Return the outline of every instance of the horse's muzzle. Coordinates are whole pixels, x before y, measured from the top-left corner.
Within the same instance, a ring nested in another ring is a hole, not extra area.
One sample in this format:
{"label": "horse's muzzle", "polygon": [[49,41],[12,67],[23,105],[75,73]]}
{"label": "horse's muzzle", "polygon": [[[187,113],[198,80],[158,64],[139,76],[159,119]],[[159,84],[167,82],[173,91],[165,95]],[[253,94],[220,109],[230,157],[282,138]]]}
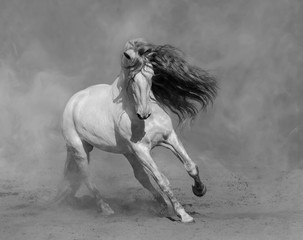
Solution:
{"label": "horse's muzzle", "polygon": [[151,113],[148,114],[143,116],[138,113],[137,114],[138,118],[141,120],[145,120],[150,117]]}

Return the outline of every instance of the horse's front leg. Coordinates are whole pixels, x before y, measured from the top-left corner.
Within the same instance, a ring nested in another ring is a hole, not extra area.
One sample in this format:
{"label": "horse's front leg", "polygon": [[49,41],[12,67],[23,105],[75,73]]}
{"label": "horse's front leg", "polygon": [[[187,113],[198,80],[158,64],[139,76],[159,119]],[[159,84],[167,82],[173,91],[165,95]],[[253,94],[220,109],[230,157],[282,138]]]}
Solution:
{"label": "horse's front leg", "polygon": [[146,146],[143,144],[135,144],[137,145],[133,147],[134,153],[138,160],[145,170],[147,172],[150,174],[158,185],[163,194],[169,199],[176,213],[181,219],[181,221],[185,223],[191,222],[195,221],[194,220],[185,210],[175,197],[169,185],[169,182],[165,176],[159,171],[157,166],[154,161],[150,155],[150,149]]}
{"label": "horse's front leg", "polygon": [[[148,174],[144,169],[141,163],[134,154],[125,154],[125,156],[128,160],[132,167],[136,178],[142,185],[144,187],[151,192],[154,197],[158,202],[161,206],[161,211],[162,213],[167,212],[167,211],[170,206],[170,202],[162,191],[160,192],[155,188],[150,179]],[[168,183],[168,179],[163,175],[162,176],[167,183]]]}
{"label": "horse's front leg", "polygon": [[188,173],[194,180],[194,184],[192,187],[193,192],[196,196],[201,197],[206,193],[207,189],[200,179],[199,175],[199,171],[197,166],[188,155],[185,149],[174,131],[172,131],[172,132],[169,136],[161,145],[171,150],[180,160],[183,164]]}

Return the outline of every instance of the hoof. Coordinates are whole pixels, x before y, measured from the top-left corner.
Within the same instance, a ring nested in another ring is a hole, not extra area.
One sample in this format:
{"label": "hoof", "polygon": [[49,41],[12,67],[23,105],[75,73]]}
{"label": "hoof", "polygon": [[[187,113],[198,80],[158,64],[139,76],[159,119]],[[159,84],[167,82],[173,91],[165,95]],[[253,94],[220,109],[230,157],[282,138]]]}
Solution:
{"label": "hoof", "polygon": [[190,216],[184,219],[181,219],[182,224],[183,223],[187,223],[187,224],[191,223],[195,223],[195,221],[193,217]]}
{"label": "hoof", "polygon": [[204,196],[207,191],[207,190],[206,186],[202,184],[202,186],[195,186],[197,185],[192,186],[192,190],[195,195],[199,197],[200,197]]}
{"label": "hoof", "polygon": [[108,216],[114,214],[114,212],[111,208],[107,203],[101,202],[103,203],[99,203],[98,206],[98,211],[102,213],[103,215]]}
{"label": "hoof", "polygon": [[194,218],[189,215],[186,213],[184,214],[182,215],[184,216],[178,216],[181,218],[181,222],[184,223],[194,223],[195,222]]}
{"label": "hoof", "polygon": [[193,217],[192,217],[187,213],[186,213],[184,209],[180,209],[178,213],[177,214],[177,215],[180,219],[182,223],[194,223],[195,221]]}

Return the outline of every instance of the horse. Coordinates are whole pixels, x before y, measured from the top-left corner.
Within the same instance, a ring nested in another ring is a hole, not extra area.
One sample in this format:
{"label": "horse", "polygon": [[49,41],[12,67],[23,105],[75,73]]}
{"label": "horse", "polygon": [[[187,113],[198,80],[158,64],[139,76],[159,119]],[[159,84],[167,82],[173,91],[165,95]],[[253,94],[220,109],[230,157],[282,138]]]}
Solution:
{"label": "horse", "polygon": [[[104,201],[101,194],[93,182],[88,170],[90,159],[89,155],[94,147],[109,152],[123,154],[129,162],[133,169],[135,178],[151,193],[161,206],[166,207],[170,206],[183,223],[194,222],[193,217],[188,214],[176,198],[170,188],[169,181],[164,174],[160,172],[150,153],[155,146],[162,146],[169,149],[180,159],[189,175],[194,181],[192,191],[196,196],[201,197],[206,193],[206,187],[200,179],[198,167],[186,152],[174,129],[173,122],[170,116],[170,112],[177,115],[180,123],[194,119],[201,109],[205,109],[215,98],[217,91],[217,80],[206,71],[189,64],[180,50],[168,44],[160,45],[149,43],[143,39],[139,38],[127,41],[121,55],[121,72],[111,85],[101,84],[91,86],[74,94],[67,103],[62,117],[62,132],[66,143],[67,155],[64,170],[64,178],[63,183],[55,198],[60,201],[69,197],[74,197],[83,182],[94,197],[98,208],[106,215],[110,215],[114,213],[109,204]],[[156,184],[152,184],[152,178]]]}

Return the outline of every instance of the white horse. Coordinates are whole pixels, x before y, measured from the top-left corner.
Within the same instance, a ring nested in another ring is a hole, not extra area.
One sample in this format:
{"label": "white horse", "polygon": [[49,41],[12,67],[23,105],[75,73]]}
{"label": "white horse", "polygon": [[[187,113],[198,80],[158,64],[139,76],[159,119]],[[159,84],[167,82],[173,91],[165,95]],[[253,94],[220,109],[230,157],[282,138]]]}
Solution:
{"label": "white horse", "polygon": [[[205,194],[206,188],[200,180],[197,166],[188,155],[174,131],[172,121],[166,110],[167,109],[178,115],[181,122],[188,118],[193,118],[200,110],[196,104],[200,104],[203,109],[216,96],[216,80],[204,71],[187,63],[178,49],[168,45],[156,45],[150,44],[141,39],[134,39],[126,43],[121,59],[121,72],[115,81],[110,85],[103,84],[92,86],[73,95],[67,104],[63,114],[62,128],[67,148],[67,156],[64,173],[64,184],[58,192],[56,199],[61,200],[67,197],[74,196],[83,182],[96,199],[98,208],[106,215],[112,214],[113,210],[104,201],[90,177],[88,170],[90,152],[95,147],[105,151],[122,154],[127,158],[133,169],[136,179],[162,204],[172,206],[176,214],[180,217],[182,222],[190,222],[195,221],[184,209],[175,197],[169,185],[169,181],[159,170],[150,154],[151,149],[157,146],[163,146],[169,149],[180,159],[189,175],[194,179],[193,193],[200,197]],[[160,188],[155,188],[151,182],[150,175]]]}

